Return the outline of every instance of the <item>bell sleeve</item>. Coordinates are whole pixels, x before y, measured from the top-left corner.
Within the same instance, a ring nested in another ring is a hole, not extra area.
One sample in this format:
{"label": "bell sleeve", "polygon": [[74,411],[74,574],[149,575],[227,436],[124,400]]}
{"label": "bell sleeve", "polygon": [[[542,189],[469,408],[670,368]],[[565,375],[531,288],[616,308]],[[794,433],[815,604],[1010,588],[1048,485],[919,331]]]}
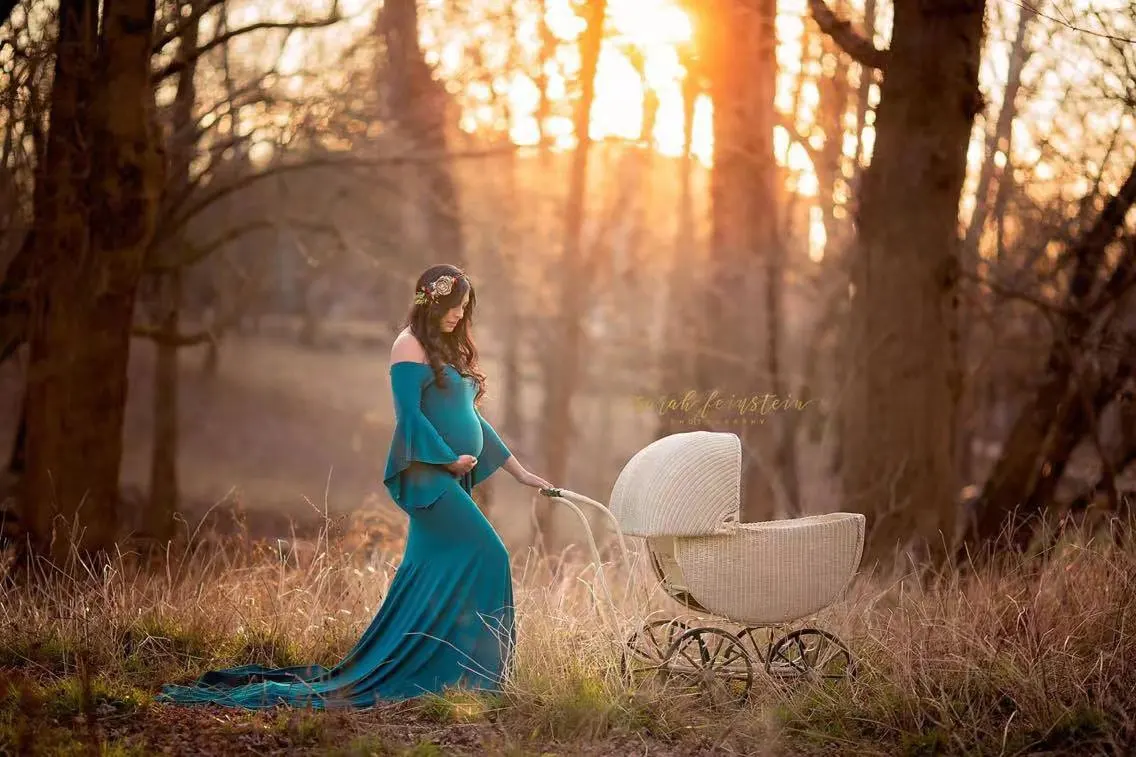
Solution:
{"label": "bell sleeve", "polygon": [[475,486],[487,479],[506,462],[512,454],[495,430],[484,418],[479,411],[475,410],[480,421],[483,437],[483,446],[477,462],[471,471],[471,484]]}
{"label": "bell sleeve", "polygon": [[390,374],[396,422],[387,461],[384,482],[393,501],[405,510],[430,506],[440,497],[446,484],[447,477],[452,478],[452,474],[440,466],[458,461],[458,457],[423,412],[421,405],[422,391],[433,376],[430,366],[422,363],[404,361],[391,364]]}

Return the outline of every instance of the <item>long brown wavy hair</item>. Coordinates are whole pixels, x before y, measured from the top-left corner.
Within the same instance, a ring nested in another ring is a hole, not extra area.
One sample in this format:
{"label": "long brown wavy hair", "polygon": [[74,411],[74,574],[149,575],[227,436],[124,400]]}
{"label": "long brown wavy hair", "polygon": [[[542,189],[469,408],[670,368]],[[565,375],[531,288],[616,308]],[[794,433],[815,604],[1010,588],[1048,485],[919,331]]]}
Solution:
{"label": "long brown wavy hair", "polygon": [[[415,289],[415,295],[442,275],[455,276],[455,285],[449,294],[423,304],[412,303],[404,324],[422,345],[439,386],[445,386],[444,364],[450,364],[463,376],[469,376],[476,381],[478,389],[474,402],[478,407],[486,393],[486,377],[478,368],[479,355],[472,333],[473,316],[476,308],[476,293],[468,277],[460,268],[446,263],[428,267],[418,278]],[[468,290],[469,300],[462,318],[450,333],[443,331],[440,326],[441,319],[450,309],[459,305]]]}

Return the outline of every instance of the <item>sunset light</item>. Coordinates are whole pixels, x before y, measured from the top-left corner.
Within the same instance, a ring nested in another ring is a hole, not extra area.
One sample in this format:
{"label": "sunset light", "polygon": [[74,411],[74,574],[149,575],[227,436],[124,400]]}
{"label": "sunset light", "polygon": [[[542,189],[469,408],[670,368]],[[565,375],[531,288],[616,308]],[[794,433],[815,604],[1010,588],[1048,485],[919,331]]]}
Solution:
{"label": "sunset light", "polygon": [[[606,32],[597,73],[596,97],[592,112],[590,136],[596,140],[611,138],[636,141],[640,136],[645,88],[658,97],[658,114],[650,141],[659,154],[672,157],[681,156],[683,144],[682,87],[686,72],[679,51],[691,40],[692,24],[688,14],[673,0],[611,0],[607,6]],[[585,26],[583,20],[572,11],[570,0],[548,0],[546,18],[550,32],[563,43],[548,76],[548,95],[555,104],[570,96],[564,76],[574,77],[579,59],[573,44]],[[781,71],[778,81],[778,105],[786,107],[799,72],[800,40],[803,28],[804,1],[785,2],[776,27],[782,42],[778,55]],[[535,118],[540,91],[530,75],[515,71],[503,88],[513,114],[508,133],[517,144],[537,144],[540,132]],[[442,74],[458,77],[464,65],[460,41],[467,37],[450,30],[429,30],[424,35],[429,57],[438,63]],[[712,161],[712,106],[708,94],[702,93],[696,101],[691,152],[705,166]],[[536,60],[539,53],[538,13],[534,4],[523,4],[513,10],[518,15],[517,43],[530,60]],[[551,115],[543,127],[557,149],[570,149],[576,143],[567,111]],[[788,146],[787,134],[779,128],[779,155],[787,155],[789,167],[795,172],[809,172],[813,169],[803,149]],[[491,118],[490,112],[473,105],[463,118],[463,127],[470,131],[485,125],[479,115]],[[488,101],[491,92],[468,87],[456,94],[464,100]],[[810,117],[817,97],[815,87],[804,87],[802,113]],[[630,51],[641,59],[642,73],[635,68]]]}
{"label": "sunset light", "polygon": [[[468,134],[504,135],[519,145],[537,145],[542,131],[536,120],[540,98],[536,72],[541,56],[540,8],[545,7],[544,21],[555,42],[545,72],[549,111],[542,128],[554,151],[572,150],[577,141],[573,129],[574,102],[578,96],[579,54],[577,44],[585,25],[572,0],[481,0],[457,10],[440,0],[419,3],[420,40],[425,56],[461,108],[460,125]],[[637,142],[644,136],[657,155],[674,158],[683,151],[683,85],[687,74],[682,57],[692,40],[693,21],[678,0],[608,0],[590,124],[591,139]],[[819,186],[813,160],[824,148],[827,136],[819,125],[820,81],[833,70],[834,58],[821,55],[805,0],[785,0],[778,4],[776,27],[778,42],[775,105],[785,123],[774,127],[774,157],[785,169],[788,190],[815,203]],[[345,45],[351,36],[372,33],[377,5],[371,0],[346,0],[340,5],[352,32],[334,38],[314,32],[291,35],[280,62],[292,94],[319,85],[311,67]],[[854,109],[850,103],[843,116],[845,132],[839,136],[844,175],[850,175],[859,148],[862,165],[869,163],[875,143],[874,109],[880,98],[875,82],[868,88],[866,122],[857,141]],[[1053,126],[1061,105],[1058,97],[1037,97],[1028,104],[1031,120],[1014,123],[1013,151],[1025,161],[1034,163],[1041,157],[1031,133],[1034,129]],[[991,59],[980,71],[983,92],[996,104],[1004,85],[1006,49],[1014,20],[1000,15],[992,20]],[[713,159],[713,106],[708,92],[696,95],[691,152],[700,165],[710,167]],[[275,4],[272,10],[249,4],[235,5],[231,20],[249,23],[283,13]],[[823,257],[825,233],[816,213],[809,213],[809,255]],[[644,100],[648,92],[658,100],[653,133],[643,136]],[[972,169],[982,162],[985,136],[976,128],[967,158]],[[884,46],[890,33],[890,11],[883,8],[876,29],[876,45]],[[843,217],[850,190],[838,184],[833,191],[836,217]],[[972,174],[960,200],[964,217],[974,205]],[[857,64],[844,61],[853,91],[864,73]],[[249,55],[261,54],[241,39],[234,46]],[[848,9],[849,18],[862,18],[862,2]],[[1043,180],[1051,176],[1051,168],[1041,163],[1037,175]],[[1086,120],[1084,125],[1113,118],[1111,113]],[[1052,92],[1052,71],[1041,82]],[[312,16],[321,12],[314,2],[306,6]],[[471,67],[470,51],[476,49],[479,61]],[[1007,155],[995,157],[999,168],[1007,164]],[[1098,123],[1102,131],[1115,125]]]}
{"label": "sunset light", "polygon": [[[615,0],[608,5],[607,33],[599,64],[590,136],[594,139],[609,137],[636,140],[640,136],[644,87],[652,89],[659,99],[659,115],[652,138],[655,148],[662,154],[676,156],[682,152],[682,119],[681,88],[685,70],[679,58],[678,46],[689,41],[692,31],[689,16],[671,0]],[[508,94],[515,115],[509,134],[519,144],[535,144],[539,139],[539,130],[535,120],[539,92],[531,78],[517,76]],[[552,34],[564,42],[574,41],[583,29],[583,22],[572,10],[567,0],[549,2],[546,20]],[[559,149],[570,149],[575,143],[569,117],[551,117],[545,127]],[[704,116],[695,127],[693,151],[701,160],[710,161],[709,123]],[[554,99],[564,98],[565,84],[562,73],[554,71],[550,73],[549,94]],[[521,38],[528,54],[537,55],[538,38],[535,33]],[[642,58],[643,72],[638,72],[626,52],[633,48]],[[579,65],[574,52],[563,56],[574,65]],[[698,113],[707,113],[704,106]]]}
{"label": "sunset light", "polygon": [[978,0],[953,4],[886,0],[119,0],[0,1],[0,649],[8,697],[0,697],[0,734],[18,753],[225,754],[237,747],[281,754],[812,754],[838,743],[840,754],[891,754],[906,743],[948,754],[1103,753],[1136,740],[1136,631],[1122,619],[1136,617],[1136,519],[1136,0]]}

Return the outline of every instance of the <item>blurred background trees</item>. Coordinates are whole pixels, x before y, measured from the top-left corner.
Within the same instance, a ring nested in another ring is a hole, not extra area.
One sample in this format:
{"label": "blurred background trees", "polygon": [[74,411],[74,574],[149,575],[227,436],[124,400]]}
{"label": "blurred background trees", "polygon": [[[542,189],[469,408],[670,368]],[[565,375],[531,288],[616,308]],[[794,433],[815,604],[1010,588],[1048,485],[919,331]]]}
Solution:
{"label": "blurred background trees", "polygon": [[[378,480],[392,421],[384,360],[420,269],[439,260],[467,266],[478,287],[477,335],[491,383],[487,414],[529,468],[564,486],[603,500],[627,458],[659,435],[697,429],[735,431],[745,443],[744,520],[847,509],[868,513],[873,556],[930,544],[932,554],[981,550],[1009,527],[1021,547],[1035,531],[1015,516],[1080,517],[1127,508],[1136,438],[1132,396],[1136,61],[1136,14],[1122,2],[1032,5],[973,0],[943,10],[852,0],[521,0],[294,2],[25,0],[0,4],[0,436],[8,446],[4,530],[43,554],[97,553],[134,538],[163,544],[219,500],[261,515],[265,536],[325,504],[335,513],[372,512],[396,534],[401,520]],[[497,478],[477,496],[510,545],[556,548],[579,537],[570,521]],[[698,414],[711,395],[727,405]]]}

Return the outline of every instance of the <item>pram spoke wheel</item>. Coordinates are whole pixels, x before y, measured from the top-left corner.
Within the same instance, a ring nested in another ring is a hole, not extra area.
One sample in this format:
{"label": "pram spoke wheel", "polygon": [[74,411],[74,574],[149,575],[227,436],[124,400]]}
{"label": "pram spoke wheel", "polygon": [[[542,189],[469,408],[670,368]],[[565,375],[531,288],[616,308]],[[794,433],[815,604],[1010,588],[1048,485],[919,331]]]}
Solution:
{"label": "pram spoke wheel", "polygon": [[806,676],[827,679],[844,679],[855,675],[855,665],[848,647],[835,635],[819,629],[807,628],[790,632],[776,642],[770,652],[766,667],[770,674],[785,677],[797,677]]}
{"label": "pram spoke wheel", "polygon": [[[773,643],[773,632],[768,626],[745,626],[736,633],[737,638],[742,642],[743,646],[749,654],[752,662],[756,665],[766,665],[767,654]],[[760,633],[762,641],[758,639],[755,633]]]}
{"label": "pram spoke wheel", "polygon": [[625,677],[635,673],[658,671],[666,666],[667,655],[676,638],[687,629],[686,624],[677,619],[661,619],[646,623],[629,638],[621,656],[621,673]]}
{"label": "pram spoke wheel", "polygon": [[712,704],[721,704],[728,701],[743,702],[748,698],[753,679],[753,666],[749,655],[737,637],[719,628],[701,627],[687,630],[674,641],[666,657],[668,672],[693,680],[708,696]]}

